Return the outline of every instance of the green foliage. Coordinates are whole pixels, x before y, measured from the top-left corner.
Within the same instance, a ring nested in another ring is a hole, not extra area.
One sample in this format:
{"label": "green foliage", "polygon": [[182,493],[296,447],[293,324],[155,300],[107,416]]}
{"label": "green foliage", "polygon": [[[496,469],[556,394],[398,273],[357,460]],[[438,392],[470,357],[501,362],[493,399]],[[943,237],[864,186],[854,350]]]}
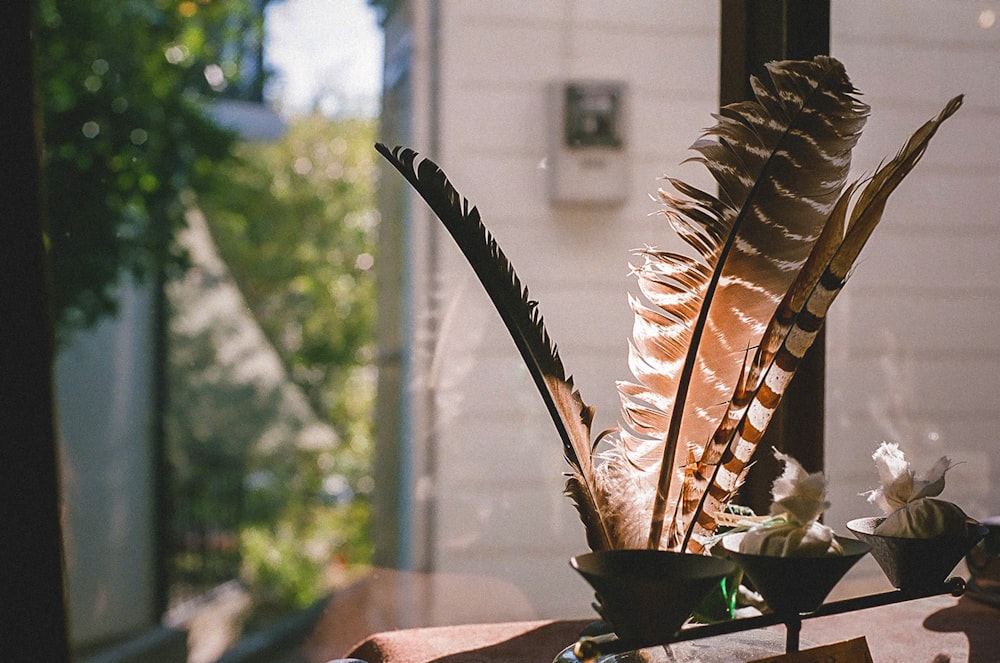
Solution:
{"label": "green foliage", "polygon": [[[374,209],[374,122],[367,120],[332,120],[318,115],[295,120],[282,140],[270,144],[246,143],[236,146],[236,159],[214,170],[212,185],[197,199],[216,245],[255,319],[280,357],[289,378],[308,399],[311,413],[285,412],[287,391],[247,381],[237,363],[219,361],[225,342],[210,326],[196,332],[184,325],[172,326],[168,375],[172,404],[168,424],[176,490],[175,531],[203,547],[228,538],[210,535],[221,531],[238,538],[239,566],[228,568],[229,578],[238,573],[254,590],[257,612],[267,614],[308,604],[372,559],[369,526],[372,442],[374,311],[374,250],[377,215]],[[313,417],[331,424],[338,437],[335,444],[309,445],[295,438]],[[174,561],[178,574],[197,583],[199,555],[181,554]],[[218,287],[219,275],[199,266],[201,289]],[[218,565],[204,564],[202,582],[219,582]],[[290,416],[296,423],[285,422],[283,439],[274,440],[275,424]],[[196,309],[201,300],[174,303]],[[221,558],[226,551],[215,549],[209,553]]]}
{"label": "green foliage", "polygon": [[346,447],[340,463],[349,462],[352,481],[365,476],[371,447],[370,418],[374,387],[373,371],[375,298],[374,279],[375,232],[378,219],[374,206],[374,122],[370,120],[332,120],[316,114],[293,123],[284,139],[274,144],[250,144],[239,147],[240,162],[215,171],[221,182],[200,200],[220,250],[262,328],[282,358],[292,380],[306,392],[316,412],[333,424]]}
{"label": "green foliage", "polygon": [[368,518],[367,507],[363,502],[356,501],[340,505],[306,509],[300,514],[304,519],[297,522],[282,520],[277,527],[254,525],[243,528],[240,537],[242,557],[242,577],[257,590],[261,612],[307,606],[322,597],[330,588],[341,584],[352,575],[347,563],[350,558],[371,559],[370,541],[355,524]]}
{"label": "green foliage", "polygon": [[209,333],[181,336],[173,329],[167,375],[170,406],[164,416],[174,491],[174,528],[180,553],[174,557],[175,580],[215,583],[243,572],[274,605],[301,606],[329,586],[331,570],[367,562],[371,555],[368,531],[373,374],[374,264],[374,123],[366,120],[332,122],[318,115],[294,123],[285,139],[273,145],[241,144],[206,118],[205,109],[214,97],[259,100],[263,81],[260,57],[264,0],[37,0],[36,11],[37,72],[43,125],[45,193],[57,323],[62,337],[116,311],[115,287],[123,272],[142,279],[160,269],[179,277],[188,260],[174,239],[192,205],[202,206],[215,238],[254,315],[318,418],[333,425],[340,439],[335,447],[310,448],[285,438],[269,446],[258,443],[284,404],[281,394],[238,379],[238,368],[220,363],[218,341]]}
{"label": "green foliage", "polygon": [[183,223],[182,193],[203,188],[206,174],[229,154],[232,138],[207,120],[202,108],[203,94],[213,92],[204,74],[210,63],[230,72],[236,82],[240,71],[221,60],[225,24],[250,21],[259,12],[249,0],[214,0],[211,4],[162,0],[38,0],[36,7],[37,74],[43,125],[44,171],[49,222],[48,236],[54,280],[54,307],[61,334],[89,325],[117,309],[114,288],[123,269],[139,278],[158,265],[183,265],[183,257],[169,242],[174,230]]}
{"label": "green foliage", "polygon": [[255,506],[249,511],[283,509],[282,518],[299,522],[302,537],[322,510],[314,500],[330,493],[330,481],[340,479],[347,483],[341,488],[354,497],[354,507],[337,520],[338,531],[326,531],[326,539],[343,541],[336,554],[352,564],[370,561],[367,532],[374,389],[374,258],[377,217],[375,206],[374,121],[365,119],[333,120],[318,114],[295,120],[282,140],[271,144],[243,144],[238,149],[239,162],[216,172],[227,185],[215,187],[200,200],[220,251],[262,329],[280,355],[290,378],[308,397],[315,412],[333,425],[341,440],[338,447],[296,464],[297,501],[263,488],[248,498]]}

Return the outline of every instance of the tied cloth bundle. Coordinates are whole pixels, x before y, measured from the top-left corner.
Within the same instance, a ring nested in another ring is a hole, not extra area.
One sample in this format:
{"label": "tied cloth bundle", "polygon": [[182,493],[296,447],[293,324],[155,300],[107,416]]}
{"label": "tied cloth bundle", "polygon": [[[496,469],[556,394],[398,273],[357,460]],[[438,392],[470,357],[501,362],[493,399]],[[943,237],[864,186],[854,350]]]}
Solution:
{"label": "tied cloth bundle", "polygon": [[826,478],[822,472],[809,473],[793,458],[775,450],[775,455],[784,465],[783,473],[775,481],[772,488],[772,504],[769,511],[773,517],[750,528],[742,538],[739,551],[743,553],[787,557],[817,557],[843,554],[843,550],[835,538],[833,529],[819,522],[820,515],[829,508],[830,504],[826,499]]}
{"label": "tied cloth bundle", "polygon": [[941,457],[928,472],[917,476],[897,444],[883,442],[872,455],[882,486],[866,493],[868,501],[880,507],[887,517],[873,530],[876,535],[906,538],[929,538],[952,535],[963,536],[968,518],[961,508],[950,502],[934,498],[941,494],[945,486],[945,474],[953,465],[948,457]]}

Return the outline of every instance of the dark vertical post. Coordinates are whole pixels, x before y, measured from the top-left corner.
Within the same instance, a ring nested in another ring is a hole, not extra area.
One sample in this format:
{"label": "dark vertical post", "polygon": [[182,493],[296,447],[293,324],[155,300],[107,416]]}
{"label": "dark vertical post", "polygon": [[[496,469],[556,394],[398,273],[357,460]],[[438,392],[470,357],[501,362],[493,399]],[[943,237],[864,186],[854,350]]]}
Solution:
{"label": "dark vertical post", "polygon": [[786,653],[794,653],[800,651],[800,636],[802,625],[802,620],[797,614],[785,622],[786,630]]}
{"label": "dark vertical post", "polygon": [[[720,105],[753,98],[748,77],[766,75],[764,65],[768,61],[786,59],[804,60],[829,53],[830,0],[721,0],[721,46]],[[769,450],[774,447],[796,458],[809,471],[823,470],[823,453],[825,336],[822,332],[806,355],[782,401],[754,457],[755,465],[741,491],[740,502],[760,512],[766,511],[770,503],[770,487],[779,469]]]}
{"label": "dark vertical post", "polygon": [[157,265],[155,274],[153,338],[153,375],[152,472],[153,510],[153,540],[155,544],[153,579],[153,595],[154,609],[157,615],[164,615],[168,611],[172,561],[175,555],[172,527],[174,515],[174,502],[171,489],[173,471],[167,455],[167,437],[164,418],[168,407],[169,387],[167,383],[168,337],[169,312],[166,291],[166,281],[163,266]]}
{"label": "dark vertical post", "polygon": [[2,579],[4,598],[0,613],[0,654],[6,660],[63,662],[70,660],[64,594],[63,544],[60,517],[59,479],[54,418],[52,365],[54,353],[44,252],[40,176],[40,136],[35,96],[31,34],[32,2],[15,2],[5,7],[6,38],[0,42],[0,56],[4,64],[4,93],[0,102],[0,117],[5,118],[0,138],[0,169],[4,180],[0,189],[0,221],[3,225],[3,258],[0,262],[3,286],[0,290],[0,367],[0,517],[3,554]]}

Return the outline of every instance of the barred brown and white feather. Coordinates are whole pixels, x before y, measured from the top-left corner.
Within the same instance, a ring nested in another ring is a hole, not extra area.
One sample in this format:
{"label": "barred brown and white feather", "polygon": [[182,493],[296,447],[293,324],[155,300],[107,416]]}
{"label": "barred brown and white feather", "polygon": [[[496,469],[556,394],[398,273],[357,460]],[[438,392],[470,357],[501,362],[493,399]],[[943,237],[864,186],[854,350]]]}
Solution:
{"label": "barred brown and white feather", "polygon": [[626,384],[620,390],[627,423],[637,422],[636,435],[660,444],[654,500],[645,516],[650,524],[649,547],[661,547],[668,507],[677,506],[682,482],[676,478],[691,444],[704,445],[725,415],[727,405],[742,372],[746,348],[757,345],[786,290],[805,261],[847,177],[851,153],[867,114],[867,107],[859,101],[841,63],[822,56],[812,61],[771,63],[767,81],[753,81],[757,100],[727,106],[717,117],[717,123],[692,147],[720,186],[717,197],[674,179],[669,181],[676,193],[661,192],[665,216],[675,232],[695,250],[694,257],[646,249],[639,252],[644,262],[633,269],[645,301],[633,300],[635,319],[629,365],[640,386]]}
{"label": "barred brown and white feather", "polygon": [[854,200],[860,183],[850,184],[837,202],[812,252],[771,320],[746,379],[738,386],[726,416],[703,454],[692,490],[698,495],[697,504],[682,515],[688,525],[681,549],[699,553],[715,529],[715,514],[721,511],[732,498],[774,412],[805,354],[817,337],[828,310],[843,287],[860,252],[883,215],[887,199],[920,159],[940,125],[957,111],[963,101],[960,95],[950,100],[938,116],[921,126],[892,160],[877,169]]}

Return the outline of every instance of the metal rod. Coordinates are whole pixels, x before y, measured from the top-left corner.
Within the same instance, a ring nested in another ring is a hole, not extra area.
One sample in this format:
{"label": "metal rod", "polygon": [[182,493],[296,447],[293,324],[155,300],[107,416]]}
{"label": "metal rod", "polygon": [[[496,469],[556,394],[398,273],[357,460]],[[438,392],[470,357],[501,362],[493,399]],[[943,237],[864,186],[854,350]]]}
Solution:
{"label": "metal rod", "polygon": [[739,632],[780,624],[786,624],[786,652],[798,651],[801,626],[803,620],[866,609],[946,594],[958,597],[965,592],[966,581],[959,577],[952,577],[946,582],[923,588],[903,590],[899,589],[826,603],[813,612],[802,614],[789,614],[769,613],[722,622],[684,628],[665,641],[655,642],[632,641],[615,638],[580,638],[575,649],[576,656],[582,661],[592,661],[601,656],[619,653]]}
{"label": "metal rod", "polygon": [[786,622],[786,653],[798,652],[800,645],[800,636],[802,625],[802,618],[795,618]]}

